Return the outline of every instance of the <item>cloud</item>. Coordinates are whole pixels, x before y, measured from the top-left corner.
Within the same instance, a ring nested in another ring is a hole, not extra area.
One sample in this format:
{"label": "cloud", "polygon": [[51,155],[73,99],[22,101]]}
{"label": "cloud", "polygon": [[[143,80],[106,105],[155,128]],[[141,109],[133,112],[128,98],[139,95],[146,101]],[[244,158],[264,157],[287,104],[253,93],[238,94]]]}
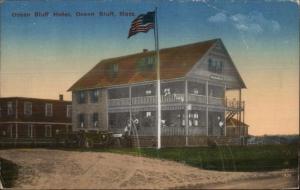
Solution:
{"label": "cloud", "polygon": [[281,27],[279,23],[275,20],[265,18],[263,14],[259,12],[252,12],[248,14],[239,14],[241,13],[231,15],[227,14],[224,12],[220,12],[208,18],[208,22],[217,24],[226,23],[233,24],[234,28],[241,32],[255,34],[259,34],[265,32],[276,32],[280,31]]}
{"label": "cloud", "polygon": [[221,12],[222,13],[217,13],[217,14],[212,16],[208,18],[208,21],[214,23],[222,22],[226,22],[227,20],[227,15],[226,14]]}
{"label": "cloud", "polygon": [[288,2],[295,3],[299,5],[300,5],[300,0],[264,0],[267,2],[275,2],[273,1],[278,2]]}
{"label": "cloud", "polygon": [[266,19],[262,13],[258,12],[252,12],[247,15],[241,14],[237,14],[230,16],[230,19],[237,30],[244,32],[257,33],[261,33],[265,31],[269,32],[270,31],[274,32],[278,32],[281,28],[279,23],[277,21],[273,20]]}

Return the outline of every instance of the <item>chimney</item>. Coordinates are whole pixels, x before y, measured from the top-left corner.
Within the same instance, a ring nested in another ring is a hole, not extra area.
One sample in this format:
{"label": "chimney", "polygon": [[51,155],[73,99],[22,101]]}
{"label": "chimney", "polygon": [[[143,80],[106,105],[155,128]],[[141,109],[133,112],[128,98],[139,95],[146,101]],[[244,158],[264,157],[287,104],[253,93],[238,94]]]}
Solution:
{"label": "chimney", "polygon": [[143,53],[149,52],[148,51],[148,49],[143,49]]}
{"label": "chimney", "polygon": [[59,94],[59,100],[62,101],[63,101],[63,94]]}

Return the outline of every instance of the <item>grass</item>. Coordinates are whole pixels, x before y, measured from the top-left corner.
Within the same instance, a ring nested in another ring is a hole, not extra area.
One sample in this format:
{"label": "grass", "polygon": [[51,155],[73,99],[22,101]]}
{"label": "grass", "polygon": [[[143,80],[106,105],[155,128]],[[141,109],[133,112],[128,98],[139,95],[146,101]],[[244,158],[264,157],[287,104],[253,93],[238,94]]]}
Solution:
{"label": "grass", "polygon": [[159,150],[152,148],[116,148],[94,149],[78,149],[82,151],[111,152],[112,153],[126,154],[138,156],[143,156],[153,158],[171,160],[187,164],[195,167],[212,170],[227,171],[269,171],[282,169],[295,168],[298,166],[298,145],[260,145],[258,146],[247,146],[243,147],[237,146],[202,147],[188,148],[163,148]]}
{"label": "grass", "polygon": [[5,188],[9,188],[13,187],[13,185],[16,179],[17,179],[18,173],[18,166],[15,164],[7,160],[0,158],[1,166],[1,180],[3,184],[2,184]]}

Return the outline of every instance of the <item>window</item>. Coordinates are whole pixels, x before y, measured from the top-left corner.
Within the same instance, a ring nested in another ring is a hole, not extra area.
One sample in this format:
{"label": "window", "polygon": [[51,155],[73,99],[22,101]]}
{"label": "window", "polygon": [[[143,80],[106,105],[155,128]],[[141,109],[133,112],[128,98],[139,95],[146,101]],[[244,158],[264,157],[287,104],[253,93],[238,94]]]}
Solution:
{"label": "window", "polygon": [[192,120],[189,120],[189,126],[192,126]]}
{"label": "window", "polygon": [[223,69],[223,61],[214,60],[210,58],[208,60],[208,70],[215,73],[220,73],[218,74],[222,73]]}
{"label": "window", "polygon": [[32,115],[32,103],[30,102],[24,102],[24,115]]}
{"label": "window", "polygon": [[78,121],[79,127],[83,128],[85,125],[85,117],[83,113],[79,114],[78,115]]}
{"label": "window", "polygon": [[77,94],[77,102],[80,104],[82,104],[86,102],[86,92],[84,91],[79,91]]}
{"label": "window", "polygon": [[52,137],[52,126],[50,125],[46,125],[45,128],[45,137]]}
{"label": "window", "polygon": [[92,114],[92,127],[99,127],[99,117],[97,112],[96,112]]}
{"label": "window", "polygon": [[151,112],[146,112],[146,117],[151,117]]}
{"label": "window", "polygon": [[146,71],[150,71],[154,69],[155,67],[154,68],[155,62],[155,56],[146,56],[148,57],[144,57],[138,60],[136,64],[137,64],[137,69],[142,72]]}
{"label": "window", "polygon": [[46,103],[45,106],[45,116],[51,117],[52,116],[53,116],[52,104],[48,103]]}
{"label": "window", "polygon": [[198,113],[194,113],[194,121],[193,119],[194,123],[194,126],[198,126],[199,125],[199,121],[198,120],[199,116]]}
{"label": "window", "polygon": [[97,103],[99,98],[99,90],[93,90],[91,91],[90,92],[90,101],[93,103]]}
{"label": "window", "polygon": [[7,115],[13,115],[13,103],[12,102],[8,102],[7,105]]}
{"label": "window", "polygon": [[67,105],[67,118],[70,118],[72,115],[72,106],[71,105]]}
{"label": "window", "polygon": [[118,71],[118,64],[113,64],[112,69],[113,69],[113,73],[117,73]]}
{"label": "window", "polygon": [[28,124],[27,126],[28,132],[28,137],[33,137],[33,128],[32,124]]}
{"label": "window", "polygon": [[109,64],[108,67],[109,73],[111,77],[116,77],[117,74],[119,70],[118,64],[116,63],[112,63],[114,64]]}

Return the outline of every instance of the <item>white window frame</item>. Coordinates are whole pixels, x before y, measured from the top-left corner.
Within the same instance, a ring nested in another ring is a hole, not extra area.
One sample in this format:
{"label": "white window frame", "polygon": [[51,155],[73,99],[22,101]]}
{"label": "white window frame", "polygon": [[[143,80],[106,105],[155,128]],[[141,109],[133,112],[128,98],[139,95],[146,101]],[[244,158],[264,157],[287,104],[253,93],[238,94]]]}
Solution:
{"label": "white window frame", "polygon": [[7,114],[8,116],[13,115],[13,103],[14,102],[10,101],[8,102],[7,103]]}
{"label": "white window frame", "polygon": [[[53,115],[53,105],[50,103],[46,103],[45,106],[45,116],[48,117],[52,117]],[[48,111],[47,106],[50,106],[51,109],[49,110],[51,110],[49,115]]]}
{"label": "white window frame", "polygon": [[73,117],[72,116],[72,105],[67,105],[66,113],[66,117],[69,118]]}
{"label": "white window frame", "polygon": [[32,102],[24,102],[24,115],[28,115],[26,116],[32,115]]}
{"label": "white window frame", "polygon": [[45,125],[45,137],[52,137],[52,125]]}

